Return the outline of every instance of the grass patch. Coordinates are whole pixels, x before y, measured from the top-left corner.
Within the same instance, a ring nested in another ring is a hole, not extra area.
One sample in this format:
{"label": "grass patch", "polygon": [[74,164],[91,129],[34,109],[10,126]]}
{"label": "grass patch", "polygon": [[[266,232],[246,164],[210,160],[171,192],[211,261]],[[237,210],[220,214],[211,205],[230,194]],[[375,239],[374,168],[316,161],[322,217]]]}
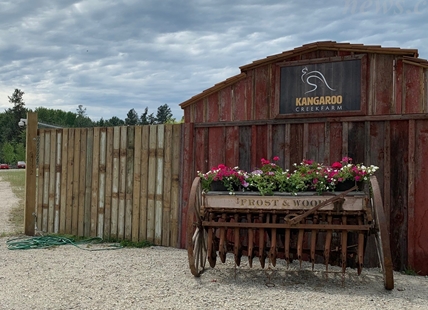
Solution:
{"label": "grass patch", "polygon": [[10,216],[11,220],[14,225],[15,229],[15,233],[19,234],[23,233],[24,221],[24,215],[25,193],[25,170],[0,170],[0,176],[2,180],[10,183],[13,192],[19,200],[18,205],[13,207]]}
{"label": "grass patch", "polygon": [[417,271],[410,267],[405,267],[402,271],[401,273],[406,275],[417,276],[419,275],[421,271]]}

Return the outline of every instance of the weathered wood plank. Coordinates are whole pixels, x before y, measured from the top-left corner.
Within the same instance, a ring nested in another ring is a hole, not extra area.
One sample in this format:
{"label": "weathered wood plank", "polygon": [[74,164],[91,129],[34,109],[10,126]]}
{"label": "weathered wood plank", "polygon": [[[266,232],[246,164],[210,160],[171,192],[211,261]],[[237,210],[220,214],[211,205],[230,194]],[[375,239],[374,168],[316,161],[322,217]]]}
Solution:
{"label": "weathered wood plank", "polygon": [[162,245],[162,219],[163,211],[162,213],[163,195],[163,184],[164,162],[163,164],[164,156],[164,129],[165,125],[157,125],[157,134],[156,141],[157,139],[156,148],[156,178],[155,176],[156,183],[155,210],[155,244]]}
{"label": "weathered wood plank", "polygon": [[[239,127],[239,167],[244,170],[249,171],[251,171],[252,164],[251,163],[252,158],[251,155],[251,137],[252,127],[248,126],[249,127]],[[190,187],[189,190],[190,192]]]}
{"label": "weathered wood plank", "polygon": [[169,246],[170,242],[171,204],[172,163],[171,158],[172,160],[173,142],[172,138],[173,132],[173,125],[168,124],[164,126],[163,168],[162,193],[162,207],[161,238],[161,244],[164,246]]}
{"label": "weathered wood plank", "polygon": [[59,233],[60,219],[60,208],[61,188],[61,174],[62,170],[61,165],[62,158],[61,160],[62,146],[63,142],[62,141],[63,136],[62,135],[62,130],[56,130],[56,149],[55,172],[55,185],[54,208],[54,225],[53,229],[54,233]]}
{"label": "weathered wood plank", "polygon": [[55,178],[56,174],[55,170],[56,160],[56,131],[52,131],[50,135],[50,147],[49,152],[50,152],[48,165],[50,166],[49,172],[49,176],[48,199],[48,224],[47,231],[50,233],[54,233],[55,211],[55,196],[56,182]]}
{"label": "weathered wood plank", "polygon": [[91,214],[92,182],[93,163],[94,133],[94,128],[88,128],[86,138],[86,148],[85,161],[86,159],[85,167],[86,165],[85,173],[85,177],[84,184],[85,182],[84,203],[84,236],[91,236]]}
{"label": "weathered wood plank", "polygon": [[98,206],[98,214],[96,224],[97,222],[97,236],[102,238],[104,235],[104,224],[106,209],[105,207],[106,203],[106,158],[107,136],[107,132],[106,128],[101,128],[99,132],[99,140],[100,138],[99,147],[99,165],[98,169],[99,177],[99,183]]}
{"label": "weathered wood plank", "polygon": [[208,152],[208,167],[216,166],[220,164],[224,164],[225,160],[224,150],[225,140],[225,129],[220,127],[216,128],[209,128],[208,141],[209,145]]}
{"label": "weathered wood plank", "polygon": [[113,136],[113,165],[112,169],[113,173],[112,184],[112,193],[111,216],[111,238],[119,238],[118,229],[118,224],[119,202],[119,173],[120,165],[119,161],[120,151],[120,127],[114,127]]}
{"label": "weathered wood plank", "polygon": [[37,206],[36,211],[37,217],[36,221],[37,229],[38,230],[42,231],[43,209],[43,197],[44,181],[45,183],[44,176],[44,163],[45,141],[45,134],[43,128],[37,131],[39,136],[38,155],[38,173],[37,178],[38,182],[37,195]]}
{"label": "weathered wood plank", "polygon": [[[89,216],[90,220],[90,237],[103,236],[98,234],[97,228],[98,218],[98,210],[99,204],[98,200],[99,198],[100,176],[100,129],[101,128],[97,127],[93,129],[92,143],[93,145],[92,150],[92,154],[88,153],[88,157],[91,156],[92,158],[92,163],[90,167],[92,167],[91,175],[90,194],[91,194],[90,201],[90,206],[89,210],[90,214]],[[88,141],[89,144],[89,138]]]}
{"label": "weathered wood plank", "polygon": [[409,123],[408,142],[409,158],[408,165],[409,169],[408,174],[408,195],[407,199],[408,203],[407,214],[408,218],[407,223],[408,230],[407,241],[407,266],[415,266],[415,254],[413,250],[416,246],[415,233],[415,210],[417,206],[415,204],[416,174],[416,156],[415,156],[417,148],[416,143],[416,122],[412,120]]}
{"label": "weathered wood plank", "polygon": [[26,160],[25,183],[25,206],[24,217],[24,233],[30,236],[34,236],[35,232],[37,205],[37,134],[38,120],[36,112],[27,112],[27,118],[26,149],[25,160]]}
{"label": "weathered wood plank", "polygon": [[232,91],[230,86],[219,91],[219,120],[222,121],[228,121],[232,120],[232,100],[231,95]]}
{"label": "weathered wood plank", "polygon": [[148,169],[149,172],[148,177],[148,198],[147,221],[147,240],[151,242],[155,242],[155,223],[156,197],[155,199],[156,191],[156,174],[157,168],[156,166],[157,162],[156,158],[157,138],[157,131],[158,127],[152,125],[150,126],[149,141],[149,155],[148,162],[149,160]]}
{"label": "weathered wood plank", "polygon": [[68,150],[66,151],[67,155],[67,183],[66,210],[65,233],[69,234],[73,234],[73,230],[74,208],[73,204],[74,190],[74,173],[75,151],[75,129],[70,128],[68,131]]}
{"label": "weathered wood plank", "polygon": [[86,173],[87,138],[87,128],[80,128],[77,132],[80,136],[80,149],[79,160],[78,173],[77,178],[79,179],[78,196],[78,224],[77,222],[78,230],[78,236],[85,236],[85,209],[86,205],[85,205]]}
{"label": "weathered wood plank", "polygon": [[195,129],[193,123],[183,123],[182,141],[182,145],[183,155],[182,162],[187,164],[181,166],[182,178],[182,195],[181,193],[182,200],[182,204],[180,212],[181,218],[180,222],[181,226],[179,238],[180,242],[179,243],[181,248],[186,246],[187,217],[188,209],[188,202],[190,190],[192,179],[197,168],[195,164],[195,137]]}
{"label": "weathered wood plank", "polygon": [[238,141],[239,137],[239,131],[237,126],[232,126],[234,127],[226,127],[225,130],[225,136],[226,138],[224,150],[225,155],[225,159],[224,161],[225,165],[233,167],[238,166],[239,162],[239,144],[235,142]]}
{"label": "weathered wood plank", "polygon": [[408,229],[407,225],[408,219],[408,186],[409,182],[407,165],[402,164],[407,163],[409,159],[409,130],[407,121],[391,122],[390,137],[391,144],[390,147],[391,153],[390,155],[391,181],[389,190],[384,193],[390,197],[390,209],[386,211],[386,218],[390,235],[391,249],[393,262],[396,269],[407,265],[407,236]]}
{"label": "weathered wood plank", "polygon": [[119,162],[119,191],[118,214],[118,237],[123,240],[125,236],[125,215],[126,193],[126,182],[127,178],[126,171],[126,162],[127,156],[126,158],[127,144],[127,127],[123,126],[120,129],[120,139]]}
{"label": "weathered wood plank", "polygon": [[149,160],[150,138],[150,130],[151,126],[147,125],[142,127],[141,141],[142,145],[141,150],[141,182],[140,199],[140,203],[139,240],[141,241],[148,240],[147,236],[148,226],[148,210],[149,172]]}
{"label": "weathered wood plank", "polygon": [[133,180],[133,184],[132,215],[132,234],[131,239],[134,243],[139,241],[139,231],[140,211],[141,189],[141,170],[142,140],[142,127],[137,125],[134,129],[134,156]]}
{"label": "weathered wood plank", "polygon": [[171,174],[171,203],[170,226],[170,237],[169,246],[175,247],[179,247],[179,230],[181,221],[180,212],[181,208],[180,203],[181,203],[180,194],[180,185],[182,182],[180,171],[182,162],[181,157],[183,152],[182,145],[182,125],[176,124],[178,125],[173,125],[172,142]]}
{"label": "weathered wood plank", "polygon": [[68,188],[67,190],[68,170],[68,154],[70,149],[69,140],[69,129],[65,127],[62,131],[62,143],[61,148],[62,146],[61,155],[61,176],[60,207],[60,217],[59,234],[66,234],[67,232],[66,226],[67,212],[67,196]]}
{"label": "weathered wood plank", "polygon": [[113,154],[114,152],[113,147],[113,143],[114,131],[113,127],[109,127],[106,131],[106,160],[105,169],[106,173],[105,182],[106,183],[105,188],[105,200],[104,223],[104,238],[109,239],[111,238],[112,229],[112,200],[113,202],[112,187],[114,174],[113,165]]}
{"label": "weathered wood plank", "polygon": [[132,201],[133,197],[133,190],[134,168],[134,147],[135,143],[134,136],[134,127],[129,126],[127,129],[126,154],[126,174],[125,197],[125,207],[124,238],[127,240],[131,240],[132,236],[132,213],[133,205]]}
{"label": "weathered wood plank", "polygon": [[45,143],[44,158],[43,163],[45,168],[44,171],[43,195],[43,200],[42,209],[43,207],[42,216],[42,232],[50,232],[48,227],[49,221],[48,223],[49,217],[49,194],[50,172],[50,158],[51,152],[50,154],[51,140],[51,132],[45,132]]}

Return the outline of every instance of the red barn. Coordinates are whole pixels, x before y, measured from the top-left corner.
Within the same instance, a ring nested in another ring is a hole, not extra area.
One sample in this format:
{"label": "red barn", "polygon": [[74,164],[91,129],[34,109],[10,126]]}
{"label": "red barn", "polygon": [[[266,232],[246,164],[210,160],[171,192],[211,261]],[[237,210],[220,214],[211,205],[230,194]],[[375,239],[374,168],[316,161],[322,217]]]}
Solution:
{"label": "red barn", "polygon": [[[382,190],[384,206],[388,218],[394,266],[397,271],[410,268],[424,275],[428,274],[428,237],[428,224],[428,191],[424,188],[428,181],[428,169],[424,164],[424,159],[428,158],[428,85],[428,61],[419,58],[417,49],[405,49],[327,41],[312,43],[262,59],[241,67],[241,73],[215,85],[180,104],[184,111],[185,127],[183,184],[184,212],[187,212],[187,199],[191,182],[197,171],[205,171],[217,164],[222,163],[248,170],[259,165],[259,159],[280,156],[282,167],[289,167],[305,158],[327,163],[339,160],[344,156],[349,156],[357,163],[373,164],[380,167],[377,174]],[[181,244],[185,244],[184,224]]]}

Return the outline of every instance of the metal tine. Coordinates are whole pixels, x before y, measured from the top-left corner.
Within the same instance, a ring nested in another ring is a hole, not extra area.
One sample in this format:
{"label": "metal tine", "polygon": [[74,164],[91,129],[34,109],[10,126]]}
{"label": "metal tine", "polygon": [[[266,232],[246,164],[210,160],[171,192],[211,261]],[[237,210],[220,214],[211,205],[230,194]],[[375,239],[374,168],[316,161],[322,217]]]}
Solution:
{"label": "metal tine", "polygon": [[[254,230],[251,228],[249,228],[248,231],[248,259],[250,268],[252,267],[253,255],[254,237]],[[247,214],[247,221],[250,223],[252,223],[252,218],[251,214]]]}
{"label": "metal tine", "polygon": [[[234,254],[235,262],[237,266],[240,266],[240,262],[241,258],[240,253],[241,248],[240,241],[240,236],[239,227],[235,228],[234,229]],[[239,215],[236,213],[234,216],[234,222],[239,222]]]}
{"label": "metal tine", "polygon": [[[269,253],[270,257],[270,261],[275,268],[276,264],[277,248],[277,230],[276,228],[272,228],[271,231],[271,245]],[[277,219],[277,215],[275,214],[273,215],[272,216],[272,223],[276,223]]]}
{"label": "metal tine", "polygon": [[302,265],[302,257],[303,249],[303,245],[304,229],[299,229],[298,235],[297,248],[297,254],[300,264],[300,269]]}
{"label": "metal tine", "polygon": [[[330,251],[332,236],[332,230],[327,230],[326,235],[325,241],[324,254],[326,269],[326,274],[328,278],[328,269],[329,261]],[[332,223],[332,215],[328,215],[327,217],[327,221],[330,226]]]}
{"label": "metal tine", "polygon": [[[342,233],[342,245],[341,243],[342,249],[341,253],[342,263],[342,272],[343,276],[344,276],[346,268],[347,250],[347,238],[348,232],[345,230],[343,230]],[[343,215],[342,218],[342,225],[346,225],[347,223],[347,219],[346,215]]]}
{"label": "metal tine", "polygon": [[[315,229],[314,228],[311,232],[311,247],[310,251],[312,267],[312,271],[314,270],[315,258],[315,251],[317,235],[317,230]],[[313,223],[313,224],[317,224],[318,222],[318,218],[314,216]]]}
{"label": "metal tine", "polygon": [[[259,258],[262,269],[263,268],[265,267],[265,232],[264,228],[260,228],[259,231]],[[259,218],[261,223],[263,223],[263,215],[264,214],[260,213]]]}
{"label": "metal tine", "polygon": [[[213,250],[213,237],[214,231],[213,233],[213,228],[210,227],[208,230],[208,248],[207,250],[208,260],[211,267],[214,268],[216,264],[216,252],[214,248]],[[209,221],[212,222],[213,222],[214,216],[213,212],[212,214],[211,212],[209,215]]]}
{"label": "metal tine", "polygon": [[[227,250],[226,245],[226,228],[221,226],[220,231],[219,252],[219,255],[222,263],[225,263]],[[226,213],[223,213],[221,218],[219,221],[221,220],[221,222],[226,222]]]}
{"label": "metal tine", "polygon": [[[364,243],[365,235],[361,230],[358,235],[358,275],[360,275],[363,267],[364,253]],[[359,215],[358,220],[359,225],[363,225],[363,223],[362,216],[360,216]]]}
{"label": "metal tine", "polygon": [[286,229],[285,234],[285,241],[284,245],[285,251],[285,257],[287,264],[287,268],[289,267],[290,261],[290,237],[291,231],[290,229]]}

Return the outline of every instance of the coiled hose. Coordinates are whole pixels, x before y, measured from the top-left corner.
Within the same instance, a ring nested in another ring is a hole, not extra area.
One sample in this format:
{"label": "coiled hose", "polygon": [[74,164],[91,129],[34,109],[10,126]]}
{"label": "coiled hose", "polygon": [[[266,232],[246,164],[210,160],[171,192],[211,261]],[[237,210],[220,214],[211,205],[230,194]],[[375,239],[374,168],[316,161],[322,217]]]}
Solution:
{"label": "coiled hose", "polygon": [[[110,250],[119,249],[123,247],[118,244],[110,244],[107,246],[100,248],[90,248],[90,244],[98,244],[103,243],[103,239],[98,237],[79,240],[80,241],[74,241],[73,239],[62,236],[45,235],[47,236],[26,237],[22,237],[10,239],[6,241],[7,249],[14,250],[40,249],[63,245],[72,245],[79,248],[83,250],[92,251]],[[81,245],[87,245],[84,247]]]}

